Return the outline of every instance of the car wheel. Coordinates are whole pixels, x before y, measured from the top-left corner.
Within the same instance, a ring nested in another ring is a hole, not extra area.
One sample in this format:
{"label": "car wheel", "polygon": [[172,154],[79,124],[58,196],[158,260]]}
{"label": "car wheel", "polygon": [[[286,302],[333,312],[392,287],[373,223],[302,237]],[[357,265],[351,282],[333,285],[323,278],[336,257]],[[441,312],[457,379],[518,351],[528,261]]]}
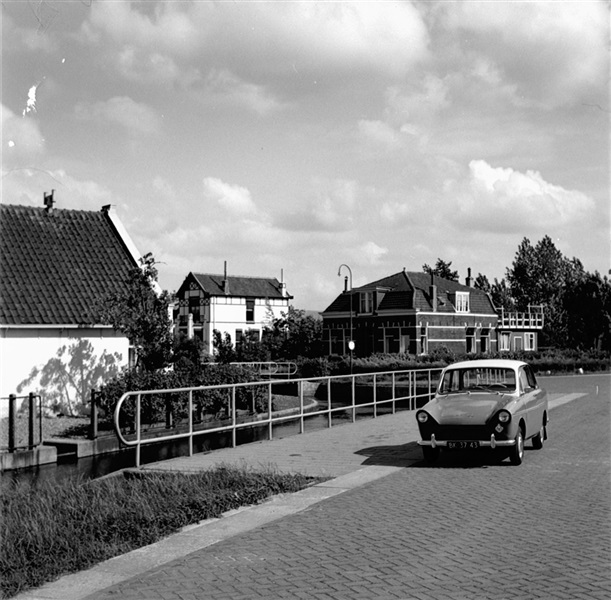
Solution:
{"label": "car wheel", "polygon": [[523,433],[521,427],[519,427],[515,439],[515,445],[511,448],[510,458],[511,464],[515,465],[519,465],[522,463],[524,455],[524,438]]}
{"label": "car wheel", "polygon": [[423,446],[422,448],[424,460],[429,463],[435,463],[439,457],[440,451],[440,447]]}
{"label": "car wheel", "polygon": [[532,444],[534,449],[542,449],[545,439],[547,439],[547,435],[546,426],[542,424],[539,432],[532,440]]}

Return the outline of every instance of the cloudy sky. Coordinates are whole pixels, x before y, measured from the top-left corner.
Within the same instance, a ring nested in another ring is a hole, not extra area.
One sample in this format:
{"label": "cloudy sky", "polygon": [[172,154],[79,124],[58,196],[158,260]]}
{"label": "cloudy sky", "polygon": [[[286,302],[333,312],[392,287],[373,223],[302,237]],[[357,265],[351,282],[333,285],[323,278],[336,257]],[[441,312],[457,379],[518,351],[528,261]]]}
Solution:
{"label": "cloudy sky", "polygon": [[609,10],[607,2],[406,2],[105,1],[3,0],[2,6],[2,203],[42,206],[43,192],[54,188],[58,208],[95,210],[112,203],[142,253],[155,253],[163,289],[176,290],[189,271],[221,273],[226,259],[230,274],[280,277],[281,269],[295,307],[322,311],[344,287],[337,269],[342,262],[351,266],[354,286],[441,259],[451,261],[463,280],[468,266],[491,279],[504,277],[524,236],[534,244],[547,234],[567,257],[579,257],[588,270],[606,274],[611,266],[609,246]]}

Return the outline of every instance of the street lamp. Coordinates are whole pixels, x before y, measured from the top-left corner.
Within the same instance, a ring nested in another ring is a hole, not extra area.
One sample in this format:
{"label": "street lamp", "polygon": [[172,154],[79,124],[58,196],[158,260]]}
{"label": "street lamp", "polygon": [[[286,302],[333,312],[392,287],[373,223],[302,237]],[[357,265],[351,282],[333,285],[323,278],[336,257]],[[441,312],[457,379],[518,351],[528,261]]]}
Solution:
{"label": "street lamp", "polygon": [[345,264],[340,264],[338,271],[338,276],[341,276],[341,270],[343,266],[348,270],[349,274],[349,289],[350,293],[349,300],[350,304],[349,323],[350,330],[349,337],[348,346],[350,353],[350,373],[352,374],[353,351],[355,347],[355,343],[353,339],[353,335],[352,314],[353,310],[352,303],[353,305],[352,288],[352,272],[350,267]]}

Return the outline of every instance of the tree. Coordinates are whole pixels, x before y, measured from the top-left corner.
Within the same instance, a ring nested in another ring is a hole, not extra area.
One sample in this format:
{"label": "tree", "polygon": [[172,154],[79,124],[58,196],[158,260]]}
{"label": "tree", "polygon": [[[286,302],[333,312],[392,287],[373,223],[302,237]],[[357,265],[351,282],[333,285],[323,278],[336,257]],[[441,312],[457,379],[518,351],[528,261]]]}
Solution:
{"label": "tree", "polygon": [[235,352],[230,334],[227,333],[223,336],[220,331],[215,329],[213,332],[213,342],[214,354],[216,362],[224,364],[228,364],[236,361],[237,357]]}
{"label": "tree", "polygon": [[524,238],[518,248],[512,267],[507,270],[507,279],[517,311],[526,311],[529,305],[544,305],[545,322],[543,331],[544,341],[549,345],[566,346],[568,342],[567,321],[562,303],[562,298],[566,290],[574,287],[585,275],[584,267],[577,258],[569,260],[555,246],[550,237],[546,235],[533,247],[528,239]]}
{"label": "tree", "polygon": [[143,266],[131,269],[125,288],[119,292],[106,296],[97,307],[98,317],[102,323],[109,324],[116,330],[125,334],[137,351],[137,367],[150,371],[166,367],[171,363],[173,340],[169,310],[169,294],[165,291],[159,293],[155,290],[158,276],[153,255],[149,253],[139,260]]}
{"label": "tree", "polygon": [[272,359],[282,358],[287,359],[293,359],[299,357],[319,357],[322,337],[322,321],[306,313],[306,311],[289,306],[288,312],[281,312],[281,317],[274,319],[264,334],[263,343]]}
{"label": "tree", "polygon": [[596,272],[593,274],[587,273],[576,283],[572,286],[567,288],[562,298],[563,315],[568,344],[572,347],[580,349],[611,350],[611,286],[608,279]]}
{"label": "tree", "polygon": [[424,272],[438,276],[449,280],[459,282],[459,276],[458,271],[453,271],[451,268],[452,262],[446,262],[439,258],[438,258],[434,268],[431,268],[428,264],[424,264],[422,268]]}

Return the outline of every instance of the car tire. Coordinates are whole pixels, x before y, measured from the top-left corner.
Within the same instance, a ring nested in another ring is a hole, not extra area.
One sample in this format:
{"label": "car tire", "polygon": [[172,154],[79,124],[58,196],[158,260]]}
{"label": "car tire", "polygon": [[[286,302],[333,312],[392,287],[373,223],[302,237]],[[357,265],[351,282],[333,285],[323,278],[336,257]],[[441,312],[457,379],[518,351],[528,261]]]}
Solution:
{"label": "car tire", "polygon": [[439,457],[440,451],[439,447],[434,448],[430,446],[422,446],[423,455],[424,459],[427,463],[433,463],[437,461]]}
{"label": "car tire", "polygon": [[519,427],[515,439],[515,445],[511,448],[510,457],[510,463],[516,466],[522,464],[524,455],[524,438],[521,426]]}
{"label": "car tire", "polygon": [[546,425],[542,424],[539,432],[532,440],[532,444],[534,449],[543,449],[544,442],[547,438],[547,434]]}

